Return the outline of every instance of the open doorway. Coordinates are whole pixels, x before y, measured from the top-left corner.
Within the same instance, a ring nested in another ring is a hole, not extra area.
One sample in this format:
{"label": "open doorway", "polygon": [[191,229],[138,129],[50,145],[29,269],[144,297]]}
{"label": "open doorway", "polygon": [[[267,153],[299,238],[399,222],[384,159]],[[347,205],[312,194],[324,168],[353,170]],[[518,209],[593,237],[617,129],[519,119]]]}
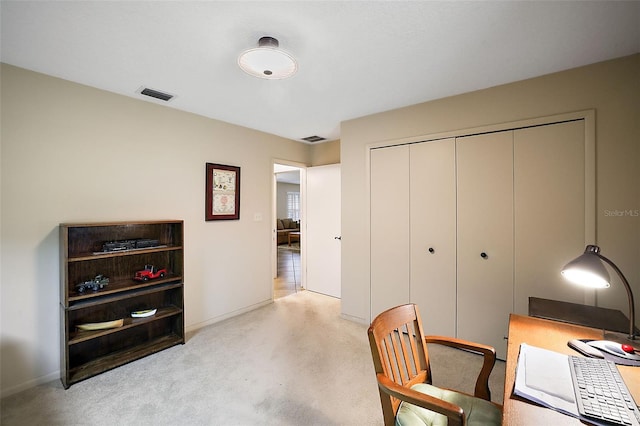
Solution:
{"label": "open doorway", "polygon": [[302,267],[302,244],[303,238],[302,219],[303,211],[302,192],[303,168],[295,166],[275,163],[274,168],[274,180],[275,184],[274,191],[274,265],[273,298],[276,299],[290,295],[302,290],[303,286]]}

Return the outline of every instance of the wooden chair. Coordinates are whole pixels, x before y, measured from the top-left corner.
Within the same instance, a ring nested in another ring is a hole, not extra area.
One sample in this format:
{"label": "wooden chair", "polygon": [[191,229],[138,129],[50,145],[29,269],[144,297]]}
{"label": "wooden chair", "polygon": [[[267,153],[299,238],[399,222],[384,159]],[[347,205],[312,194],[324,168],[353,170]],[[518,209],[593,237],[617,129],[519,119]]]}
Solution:
{"label": "wooden chair", "polygon": [[[375,317],[368,330],[368,335],[378,384],[385,426],[422,424],[433,425],[501,425],[502,407],[491,402],[488,380],[496,360],[495,349],[489,346],[458,339],[438,336],[424,336],[417,305],[407,304],[390,309]],[[474,396],[451,390],[438,388],[431,385],[431,371],[426,343],[434,343],[467,350],[483,355],[484,360],[476,382]]]}

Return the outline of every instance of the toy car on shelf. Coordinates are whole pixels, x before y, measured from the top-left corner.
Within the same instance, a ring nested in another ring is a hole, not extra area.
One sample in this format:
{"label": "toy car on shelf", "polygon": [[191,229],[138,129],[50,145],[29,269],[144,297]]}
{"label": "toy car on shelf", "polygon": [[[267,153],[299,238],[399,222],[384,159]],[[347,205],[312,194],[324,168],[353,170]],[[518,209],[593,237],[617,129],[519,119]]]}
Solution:
{"label": "toy car on shelf", "polygon": [[105,277],[101,274],[95,276],[92,280],[86,281],[76,285],[75,288],[78,293],[82,293],[86,290],[90,290],[97,291],[106,287],[109,283],[109,278]]}
{"label": "toy car on shelf", "polygon": [[135,280],[144,282],[151,279],[162,278],[167,274],[167,270],[164,268],[159,269],[153,265],[145,265],[144,269],[135,273],[134,278]]}

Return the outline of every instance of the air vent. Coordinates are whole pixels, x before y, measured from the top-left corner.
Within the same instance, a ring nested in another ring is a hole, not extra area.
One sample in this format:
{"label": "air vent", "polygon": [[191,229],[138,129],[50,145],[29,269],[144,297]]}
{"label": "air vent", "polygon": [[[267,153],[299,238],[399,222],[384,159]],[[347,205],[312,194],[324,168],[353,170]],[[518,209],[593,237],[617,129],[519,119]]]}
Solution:
{"label": "air vent", "polygon": [[326,138],[314,135],[315,136],[311,136],[300,139],[311,143],[318,142],[326,140]]}
{"label": "air vent", "polygon": [[153,89],[147,88],[143,88],[138,92],[144,95],[158,99],[163,101],[167,101],[171,100],[174,96],[174,95],[169,94],[158,91]]}

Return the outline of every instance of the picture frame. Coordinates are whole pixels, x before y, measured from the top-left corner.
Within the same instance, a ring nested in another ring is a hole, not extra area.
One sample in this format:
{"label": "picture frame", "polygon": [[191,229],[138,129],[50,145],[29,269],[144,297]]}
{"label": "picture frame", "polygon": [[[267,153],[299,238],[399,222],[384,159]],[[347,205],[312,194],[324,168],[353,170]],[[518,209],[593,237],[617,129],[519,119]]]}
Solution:
{"label": "picture frame", "polygon": [[211,163],[206,163],[205,194],[205,221],[224,220],[239,220],[240,214],[240,167]]}

